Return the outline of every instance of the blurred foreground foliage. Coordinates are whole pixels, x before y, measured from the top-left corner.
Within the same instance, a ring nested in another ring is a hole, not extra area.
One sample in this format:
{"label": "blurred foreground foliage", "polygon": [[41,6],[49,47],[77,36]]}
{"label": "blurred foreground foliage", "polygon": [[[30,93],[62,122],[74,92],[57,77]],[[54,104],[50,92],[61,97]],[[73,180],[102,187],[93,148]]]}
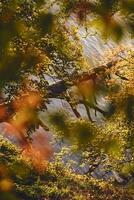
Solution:
{"label": "blurred foreground foliage", "polygon": [[[133,88],[134,80],[134,54],[132,50],[125,48],[110,56],[106,59],[112,61],[100,66],[92,69],[83,54],[80,40],[78,27],[84,27],[87,32],[91,30],[99,31],[105,40],[112,39],[119,43],[128,35],[133,38],[134,30],[134,4],[133,0],[109,0],[96,0],[91,1],[87,0],[64,0],[48,1],[42,0],[38,1],[34,0],[0,0],[0,121],[8,124],[2,124],[1,133],[4,136],[14,141],[21,149],[18,149],[8,141],[2,137],[0,140],[0,196],[1,200],[30,199],[103,199],[107,199],[111,200],[120,199],[129,200],[133,199],[133,179],[134,163],[133,159],[134,151],[134,92]],[[83,176],[74,174],[61,163],[54,161],[49,163],[47,160],[53,156],[53,150],[43,130],[34,131],[41,126],[47,131],[46,121],[50,122],[52,130],[59,136],[67,139],[78,149],[86,150],[90,154],[87,161],[94,160],[89,164],[94,165],[96,156],[108,156],[107,164],[111,167],[127,177],[132,177],[129,187],[119,188],[107,182],[94,180],[88,176]],[[40,119],[38,113],[43,110],[47,110],[47,105],[51,98],[60,98],[66,100],[69,104],[75,116],[75,120],[61,113],[52,113],[48,119],[44,119],[44,124]],[[102,110],[98,104],[95,96],[104,95],[105,99],[111,103],[107,111]],[[94,110],[96,116],[98,112],[105,118],[104,124],[98,125],[93,121],[90,115],[90,109]],[[78,104],[82,104],[86,111],[89,120],[83,120],[77,109]],[[46,76],[50,76],[56,83],[50,85],[47,80]],[[126,158],[124,153],[129,149],[131,153],[130,159]]]}
{"label": "blurred foreground foliage", "polygon": [[102,181],[96,180],[92,178],[85,175],[77,175],[72,172],[69,168],[65,167],[63,163],[55,159],[55,161],[49,164],[46,170],[41,173],[38,173],[33,166],[31,162],[24,159],[21,154],[20,149],[18,149],[12,144],[7,140],[6,140],[1,137],[0,140],[0,189],[1,199],[4,200],[10,199],[13,200],[23,200],[23,199],[27,200],[32,199],[30,200],[45,199],[73,199],[80,199],[78,200],[87,199],[95,199],[100,200],[107,199],[111,200],[116,199],[129,200],[133,199],[133,192],[128,193],[129,189],[127,188],[123,190],[119,187],[114,187],[110,184]]}

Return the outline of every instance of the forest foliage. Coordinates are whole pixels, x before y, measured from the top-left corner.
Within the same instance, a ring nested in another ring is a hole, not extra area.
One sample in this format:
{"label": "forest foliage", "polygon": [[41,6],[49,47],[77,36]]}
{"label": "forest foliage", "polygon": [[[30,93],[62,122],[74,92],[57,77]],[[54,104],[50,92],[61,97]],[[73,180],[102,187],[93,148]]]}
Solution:
{"label": "forest foliage", "polygon": [[[133,199],[134,177],[134,163],[133,159],[134,151],[134,91],[133,87],[134,81],[134,54],[133,49],[128,46],[120,46],[125,37],[133,38],[134,32],[134,0],[128,0],[53,0],[49,1],[41,0],[0,0],[0,120],[1,124],[0,155],[0,194],[4,200],[11,199],[61,199],[125,199]],[[109,182],[94,180],[89,172],[87,175],[76,175],[63,165],[62,161],[58,163],[52,145],[46,135],[48,130],[54,133],[57,138],[65,138],[70,142],[75,150],[79,150],[85,153],[85,158],[90,164],[93,171],[98,156],[101,160],[108,156],[104,164],[109,169],[116,170],[124,180],[124,188],[114,180]],[[83,54],[83,49],[80,40],[79,28],[84,27],[87,36],[94,31],[98,33],[105,41],[112,40],[118,44],[118,48],[107,57],[108,62],[104,62],[102,65],[92,68]],[[52,113],[42,121],[39,116],[40,111],[46,111],[50,98],[58,98],[66,100],[69,104],[75,116],[75,119],[69,116],[69,114],[61,111]],[[103,124],[98,124],[92,120],[90,112],[91,108],[96,114],[100,112],[104,120]],[[97,102],[97,96],[102,95],[109,104],[108,110],[101,109]],[[88,118],[87,120],[82,119],[80,114],[77,109],[77,104],[82,104],[86,111]],[[55,80],[56,78],[60,80],[50,86],[44,75],[48,75]],[[17,144],[16,146],[12,144],[2,136],[9,138]],[[129,149],[129,156],[125,155]],[[38,129],[41,125],[44,129]],[[54,158],[53,162],[49,161]]]}

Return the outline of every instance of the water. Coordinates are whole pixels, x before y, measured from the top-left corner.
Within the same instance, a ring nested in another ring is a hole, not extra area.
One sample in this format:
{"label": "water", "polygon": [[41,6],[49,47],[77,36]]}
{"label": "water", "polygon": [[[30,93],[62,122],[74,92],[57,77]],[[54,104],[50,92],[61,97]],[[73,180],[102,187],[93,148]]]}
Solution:
{"label": "water", "polygon": [[[84,29],[80,28],[79,33],[81,36],[81,42],[83,46],[83,53],[84,55],[87,59],[91,67],[95,67],[105,62],[105,54],[115,49],[119,44],[118,45],[112,41],[110,40],[106,42],[102,40],[99,34],[95,34],[89,35],[85,38],[86,33]],[[63,100],[56,98],[52,98],[51,97],[50,102],[47,106],[48,110],[46,112],[44,118],[44,113],[41,113],[43,117],[42,116],[42,120],[46,119],[48,114],[51,112],[63,109],[70,114],[71,117],[76,118],[69,104],[64,100]],[[83,174],[88,172],[89,168],[89,164],[85,164],[82,168],[80,165],[81,159],[82,157],[81,152],[75,152],[77,153],[69,152],[71,153],[62,159],[66,163],[71,160],[75,161],[75,164],[73,165],[73,169],[75,172]],[[99,166],[93,173],[92,175],[97,178],[104,178],[105,175],[109,177],[109,175],[110,177],[112,172],[108,172],[106,175],[103,169],[103,166]],[[67,141],[63,140],[61,141],[55,142],[55,151],[59,153],[61,149],[65,147],[70,148],[70,146]],[[78,104],[77,109],[81,115],[83,119],[88,119],[88,117],[85,109],[82,104]],[[96,118],[94,111],[95,110],[90,110],[93,120],[98,122],[98,121],[103,119],[102,115],[98,113]],[[121,44],[129,46],[133,48],[134,44],[133,40],[129,40],[127,37]],[[60,80],[54,79],[50,77],[47,75],[45,75],[45,79],[47,80],[50,85]],[[106,105],[106,103],[103,98],[104,97],[100,97],[99,105],[104,109],[105,109]],[[31,77],[32,79],[36,79],[36,77]],[[17,143],[17,141],[13,141],[11,142]],[[9,138],[10,141],[13,138]]]}

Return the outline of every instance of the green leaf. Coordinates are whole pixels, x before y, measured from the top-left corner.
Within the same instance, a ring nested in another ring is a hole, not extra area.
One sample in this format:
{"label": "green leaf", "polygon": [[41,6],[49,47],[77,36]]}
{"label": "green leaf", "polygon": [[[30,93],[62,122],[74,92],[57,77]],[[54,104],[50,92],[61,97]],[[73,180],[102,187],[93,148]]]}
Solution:
{"label": "green leaf", "polygon": [[78,144],[78,145],[92,143],[92,142],[95,137],[97,133],[97,129],[93,124],[88,121],[82,120],[76,120],[78,121],[73,121],[70,126],[70,137],[71,141]]}
{"label": "green leaf", "polygon": [[112,140],[105,141],[104,144],[104,148],[105,152],[112,156],[116,157],[120,157],[121,155],[121,151],[122,151],[121,147],[120,142],[119,142],[115,139],[110,139]]}
{"label": "green leaf", "polygon": [[38,18],[37,21],[38,27],[40,30],[42,34],[45,34],[53,32],[52,31],[54,19],[54,15],[51,13],[46,13],[48,14],[44,13],[41,13]]}

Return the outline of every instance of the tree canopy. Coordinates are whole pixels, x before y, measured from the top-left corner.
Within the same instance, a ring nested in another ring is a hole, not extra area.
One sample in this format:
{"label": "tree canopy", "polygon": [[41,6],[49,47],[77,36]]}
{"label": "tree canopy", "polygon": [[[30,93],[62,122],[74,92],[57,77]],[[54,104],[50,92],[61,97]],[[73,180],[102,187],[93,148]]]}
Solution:
{"label": "tree canopy", "polygon": [[[134,151],[134,92],[133,88],[134,78],[134,56],[133,47],[128,45],[124,46],[120,44],[127,38],[133,42],[134,28],[134,0],[52,0],[48,1],[44,0],[0,0],[0,123],[1,128],[0,149],[0,193],[4,199],[65,199],[133,199],[134,171],[134,163],[133,159]],[[56,138],[65,139],[71,144],[70,148],[83,152],[83,160],[89,163],[90,169],[86,175],[78,175],[72,172],[70,168],[64,169],[65,164],[56,160],[59,155],[55,152],[46,135],[49,131],[54,134]],[[83,47],[81,43],[81,28],[85,30],[85,37],[91,34],[98,34],[105,42],[111,40],[117,44],[117,48],[111,50],[111,55],[107,53],[103,63],[97,66],[92,67],[83,53]],[[40,118],[40,111],[47,112],[51,98],[55,98],[67,101],[75,117],[64,111],[53,112]],[[98,181],[91,176],[94,171],[100,164],[108,170],[118,174],[118,178]],[[92,110],[95,116],[100,115],[103,120],[102,124],[95,122],[90,111]],[[82,105],[86,112],[87,118],[83,119],[78,109],[78,105]],[[106,109],[101,107],[98,100],[102,97],[105,99]],[[47,76],[53,80],[53,85],[48,82]],[[16,145],[10,143],[13,141]],[[80,184],[74,184],[80,181]],[[11,141],[9,142],[5,137]]]}

